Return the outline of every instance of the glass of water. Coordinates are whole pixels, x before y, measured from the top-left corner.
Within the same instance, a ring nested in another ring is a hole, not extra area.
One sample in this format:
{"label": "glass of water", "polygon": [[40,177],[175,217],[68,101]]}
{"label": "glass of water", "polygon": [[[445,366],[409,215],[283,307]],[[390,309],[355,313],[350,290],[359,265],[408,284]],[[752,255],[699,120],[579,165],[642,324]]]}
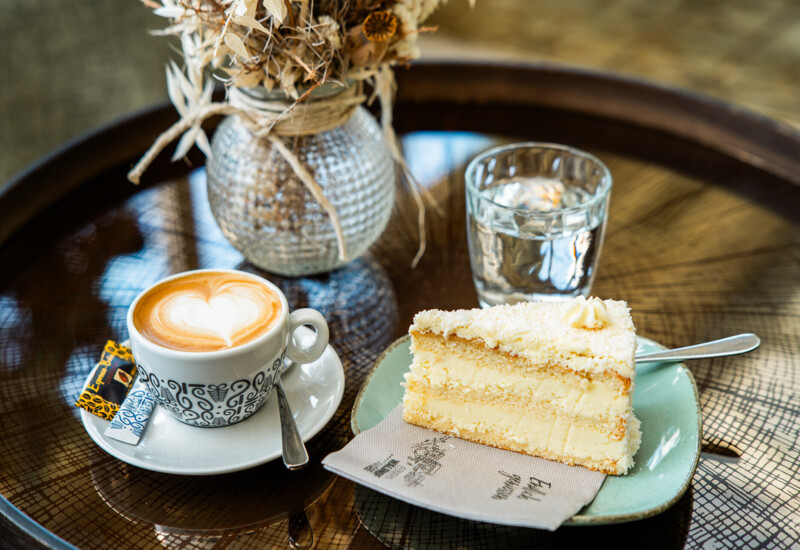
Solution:
{"label": "glass of water", "polygon": [[466,201],[469,248],[473,278],[482,307],[525,301],[561,299],[582,295],[588,297],[595,275],[606,226],[612,179],[610,172],[602,162],[588,153],[562,145],[529,142],[498,147],[482,153],[470,163],[466,171]]}

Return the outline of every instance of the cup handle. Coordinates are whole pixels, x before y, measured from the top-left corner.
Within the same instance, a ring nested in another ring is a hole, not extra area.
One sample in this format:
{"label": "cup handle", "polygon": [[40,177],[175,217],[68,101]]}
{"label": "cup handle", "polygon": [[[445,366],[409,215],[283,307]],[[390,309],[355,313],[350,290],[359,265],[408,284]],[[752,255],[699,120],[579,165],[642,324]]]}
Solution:
{"label": "cup handle", "polygon": [[[318,311],[308,308],[303,308],[290,313],[289,318],[289,329],[288,342],[286,350],[287,356],[293,361],[300,364],[313,362],[321,356],[327,346],[329,338],[329,331],[327,323],[323,316]],[[295,345],[293,336],[296,329],[303,325],[311,325],[316,331],[316,336],[312,345],[306,348],[300,348]]]}

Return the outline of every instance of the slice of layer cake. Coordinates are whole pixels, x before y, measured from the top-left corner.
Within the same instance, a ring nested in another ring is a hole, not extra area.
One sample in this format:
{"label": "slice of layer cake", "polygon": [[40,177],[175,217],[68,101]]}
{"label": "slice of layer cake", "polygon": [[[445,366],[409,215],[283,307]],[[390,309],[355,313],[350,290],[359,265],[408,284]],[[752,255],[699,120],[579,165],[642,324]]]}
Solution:
{"label": "slice of layer cake", "polygon": [[630,313],[625,302],[580,298],[563,302],[524,303],[481,309],[451,311],[430,310],[417,313],[410,328],[413,362],[407,378],[402,414],[407,422],[499,448],[521,452],[610,474],[624,474],[631,466],[640,442],[639,422],[632,413],[636,340]]}

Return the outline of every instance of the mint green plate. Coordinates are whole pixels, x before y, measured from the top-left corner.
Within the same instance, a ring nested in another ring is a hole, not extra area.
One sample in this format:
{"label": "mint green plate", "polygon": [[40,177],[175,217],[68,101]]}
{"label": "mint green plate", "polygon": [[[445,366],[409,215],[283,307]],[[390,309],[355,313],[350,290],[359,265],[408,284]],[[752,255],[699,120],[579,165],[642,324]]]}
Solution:
{"label": "mint green plate", "polygon": [[[608,476],[594,500],[564,525],[606,524],[642,519],[662,512],[677,502],[689,486],[699,459],[702,423],[697,388],[691,372],[681,363],[643,363],[637,367],[636,389],[634,396],[634,413],[641,422],[642,442],[635,459],[635,467],[626,476]],[[357,434],[378,424],[402,401],[404,391],[401,383],[411,364],[410,339],[407,335],[388,347],[367,377],[356,400],[351,419],[352,431]],[[638,351],[643,353],[665,349],[659,344],[638,336]]]}

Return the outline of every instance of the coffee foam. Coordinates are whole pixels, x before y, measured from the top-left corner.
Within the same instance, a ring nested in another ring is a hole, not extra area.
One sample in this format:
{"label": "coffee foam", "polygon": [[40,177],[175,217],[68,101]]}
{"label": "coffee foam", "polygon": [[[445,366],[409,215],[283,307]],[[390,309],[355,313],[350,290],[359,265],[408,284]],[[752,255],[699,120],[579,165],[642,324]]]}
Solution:
{"label": "coffee foam", "polygon": [[201,272],[167,281],[155,287],[140,299],[134,311],[133,318],[136,329],[148,340],[163,347],[177,350],[194,352],[217,351],[237,347],[257,338],[269,330],[281,317],[282,305],[277,294],[264,284],[247,276],[224,272]]}

